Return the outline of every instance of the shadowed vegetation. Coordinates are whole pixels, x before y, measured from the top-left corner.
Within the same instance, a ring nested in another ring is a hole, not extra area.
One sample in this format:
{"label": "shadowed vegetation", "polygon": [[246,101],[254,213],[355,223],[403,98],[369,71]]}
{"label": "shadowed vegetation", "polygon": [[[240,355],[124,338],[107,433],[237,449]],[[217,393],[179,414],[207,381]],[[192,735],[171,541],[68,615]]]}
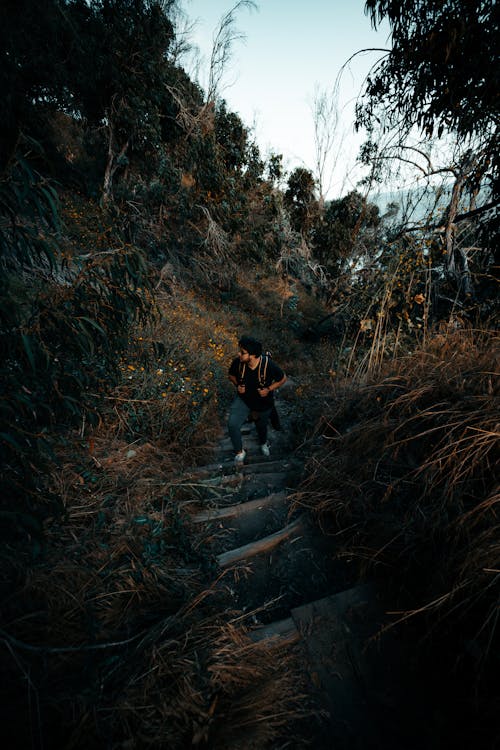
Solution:
{"label": "shadowed vegetation", "polygon": [[[414,642],[415,673],[445,711],[459,704],[462,712],[447,729],[446,741],[474,741],[479,721],[486,739],[494,727],[496,707],[495,675],[498,668],[499,524],[499,484],[498,337],[492,332],[442,330],[423,348],[383,368],[376,378],[369,377],[363,382],[343,381],[336,386],[318,426],[322,444],[310,459],[309,474],[294,501],[311,509],[326,534],[331,536],[339,557],[346,557],[356,564],[361,578],[379,578],[390,586],[395,628],[411,631]],[[433,686],[427,683],[432,670]]]}
{"label": "shadowed vegetation", "polygon": [[[302,168],[284,176],[279,154],[263,159],[249,129],[219,96],[210,100],[179,63],[175,2],[54,0],[40,4],[4,2],[0,26],[5,135],[0,144],[0,552],[1,642],[3,733],[11,747],[159,747],[276,748],[308,746],[304,720],[316,711],[293,653],[249,640],[250,612],[225,611],[220,592],[228,584],[190,525],[185,506],[205,490],[201,480],[185,481],[182,473],[211,460],[231,397],[226,370],[244,331],[261,339],[288,373],[290,386],[282,396],[292,407],[290,443],[308,457],[307,476],[294,501],[310,510],[337,555],[352,560],[357,582],[375,577],[387,586],[394,605],[394,625],[414,637],[413,674],[424,686],[432,673],[442,742],[464,738],[486,750],[495,730],[499,582],[497,269],[494,257],[498,179],[488,84],[484,132],[474,131],[484,149],[469,164],[462,197],[476,198],[479,183],[488,196],[486,206],[460,214],[450,200],[443,223],[435,216],[415,231],[384,216],[358,189],[332,201],[319,199],[314,175]],[[391,67],[380,67],[366,94],[393,96]],[[442,127],[437,104],[426,108],[420,124],[429,130]],[[421,54],[442,49],[430,36],[412,68],[417,93]],[[368,143],[362,157],[379,173],[378,157]],[[370,11],[393,14],[393,4],[368,2]],[[458,115],[453,124],[458,136],[472,126]],[[482,14],[473,25],[472,46],[480,27],[493,19]],[[400,77],[409,61],[404,54],[392,61]],[[450,52],[456,54],[454,30],[446,26]],[[462,266],[450,273],[450,248]],[[373,99],[360,118],[376,115]]]}

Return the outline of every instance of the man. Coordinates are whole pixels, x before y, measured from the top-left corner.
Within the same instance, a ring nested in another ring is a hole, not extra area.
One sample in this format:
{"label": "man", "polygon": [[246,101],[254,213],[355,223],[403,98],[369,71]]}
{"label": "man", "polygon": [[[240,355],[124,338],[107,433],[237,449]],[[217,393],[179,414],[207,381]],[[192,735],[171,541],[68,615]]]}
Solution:
{"label": "man", "polygon": [[251,413],[255,422],[261,453],[266,457],[271,454],[267,440],[267,428],[274,402],[274,392],[286,382],[286,376],[282,369],[266,355],[262,355],[262,343],[249,336],[243,336],[239,341],[239,356],[233,360],[229,369],[229,379],[237,387],[237,394],[230,408],[228,427],[229,434],[236,454],[235,463],[242,466],[246,456],[246,452],[243,448],[241,432],[241,428]]}

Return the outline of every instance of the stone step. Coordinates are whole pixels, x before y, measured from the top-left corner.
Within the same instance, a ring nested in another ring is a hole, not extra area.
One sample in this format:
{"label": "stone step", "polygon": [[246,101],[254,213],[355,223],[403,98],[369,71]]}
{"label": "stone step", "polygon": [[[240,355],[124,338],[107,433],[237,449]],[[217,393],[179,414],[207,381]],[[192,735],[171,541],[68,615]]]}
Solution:
{"label": "stone step", "polygon": [[[300,518],[300,524],[292,535],[279,540],[278,546],[258,546],[259,542],[249,543],[239,548],[237,557],[245,565],[240,571],[237,567],[231,579],[226,576],[224,581],[232,595],[231,606],[252,611],[260,608],[259,620],[261,624],[288,617],[292,608],[346,588],[352,579],[352,565],[346,558],[338,559],[333,538],[325,537],[304,513]],[[225,532],[231,540],[231,530],[221,528],[221,542]],[[251,550],[257,553],[250,557]],[[242,518],[241,529],[245,525]]]}
{"label": "stone step", "polygon": [[228,476],[237,473],[249,474],[250,473],[270,473],[278,471],[299,470],[303,464],[299,460],[287,457],[279,458],[274,457],[265,460],[260,454],[246,460],[242,467],[236,466],[233,460],[220,461],[220,462],[194,468],[185,472],[183,478],[188,480],[209,479],[219,476]]}
{"label": "stone step", "polygon": [[207,540],[203,545],[210,548],[212,554],[219,555],[229,548],[233,549],[248,545],[283,529],[289,521],[289,503],[286,492],[278,492],[265,495],[259,498],[228,506],[203,510],[193,515],[191,519],[195,524],[206,523],[202,533]]}
{"label": "stone step", "polygon": [[260,498],[230,506],[210,509],[199,512],[192,516],[192,521],[195,523],[207,522],[244,517],[248,520],[249,515],[272,507],[284,505],[286,495],[285,491],[280,493],[274,493]]}
{"label": "stone step", "polygon": [[272,472],[263,474],[240,474],[241,482],[234,487],[231,496],[233,504],[261,497],[270,494],[288,489],[291,489],[293,483],[288,481],[289,477],[288,472]]}
{"label": "stone step", "polygon": [[270,643],[279,642],[282,646],[287,645],[291,645],[298,642],[301,636],[293,619],[291,617],[262,626],[254,630],[249,631],[248,636],[254,642]]}
{"label": "stone step", "polygon": [[423,718],[415,708],[417,702],[415,692],[405,679],[402,666],[405,662],[404,650],[392,631],[383,629],[391,620],[384,610],[383,596],[374,584],[361,584],[292,609],[290,617],[260,627],[249,632],[250,639],[255,642],[289,644],[299,643],[302,663],[310,685],[310,694],[315,698],[322,720],[315,730],[315,747],[372,750],[419,750],[423,747],[428,747]]}
{"label": "stone step", "polygon": [[303,521],[300,516],[299,518],[277,531],[265,537],[218,555],[217,562],[220,567],[227,567],[236,563],[264,553],[269,553],[284,541],[291,537],[299,535],[303,529]]}

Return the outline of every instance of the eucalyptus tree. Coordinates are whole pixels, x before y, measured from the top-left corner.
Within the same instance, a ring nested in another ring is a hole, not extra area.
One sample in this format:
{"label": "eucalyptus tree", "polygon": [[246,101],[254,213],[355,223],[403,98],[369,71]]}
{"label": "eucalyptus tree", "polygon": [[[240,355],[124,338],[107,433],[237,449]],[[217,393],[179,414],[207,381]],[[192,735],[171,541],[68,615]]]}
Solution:
{"label": "eucalyptus tree", "polygon": [[300,233],[306,238],[313,224],[318,211],[318,203],[316,195],[316,183],[313,175],[311,171],[303,167],[297,167],[291,173],[288,178],[287,185],[284,196],[284,202],[289,212],[291,225],[294,230]]}
{"label": "eucalyptus tree", "polygon": [[[468,292],[467,259],[453,241],[455,223],[469,216],[479,217],[482,213],[489,218],[500,202],[500,163],[498,133],[499,105],[498,100],[499,78],[498,55],[500,13],[496,3],[491,0],[443,0],[439,3],[434,0],[367,0],[365,7],[375,27],[384,19],[389,20],[393,47],[375,65],[367,79],[365,89],[357,107],[357,127],[367,127],[370,147],[365,152],[372,160],[380,158],[380,139],[374,137],[377,127],[390,136],[393,149],[400,160],[409,157],[409,139],[416,131],[425,140],[449,135],[455,139],[455,152],[461,155],[453,164],[453,187],[447,213],[446,238],[446,271]],[[474,197],[478,195],[480,186],[486,196],[482,205],[474,206],[473,213],[459,213],[460,198],[466,190]],[[494,232],[494,223],[490,221],[490,230]],[[389,155],[387,149],[381,157]]]}

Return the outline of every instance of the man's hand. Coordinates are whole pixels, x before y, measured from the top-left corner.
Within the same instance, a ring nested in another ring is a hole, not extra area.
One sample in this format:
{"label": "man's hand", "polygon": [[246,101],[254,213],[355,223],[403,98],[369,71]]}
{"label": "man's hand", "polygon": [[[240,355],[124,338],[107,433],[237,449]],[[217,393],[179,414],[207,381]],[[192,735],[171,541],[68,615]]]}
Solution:
{"label": "man's hand", "polygon": [[243,384],[238,384],[237,389],[237,390],[239,394],[244,394],[245,392],[245,385]]}
{"label": "man's hand", "polygon": [[266,387],[262,387],[264,388],[259,388],[258,391],[259,395],[264,398],[269,395],[270,391],[270,389]]}

